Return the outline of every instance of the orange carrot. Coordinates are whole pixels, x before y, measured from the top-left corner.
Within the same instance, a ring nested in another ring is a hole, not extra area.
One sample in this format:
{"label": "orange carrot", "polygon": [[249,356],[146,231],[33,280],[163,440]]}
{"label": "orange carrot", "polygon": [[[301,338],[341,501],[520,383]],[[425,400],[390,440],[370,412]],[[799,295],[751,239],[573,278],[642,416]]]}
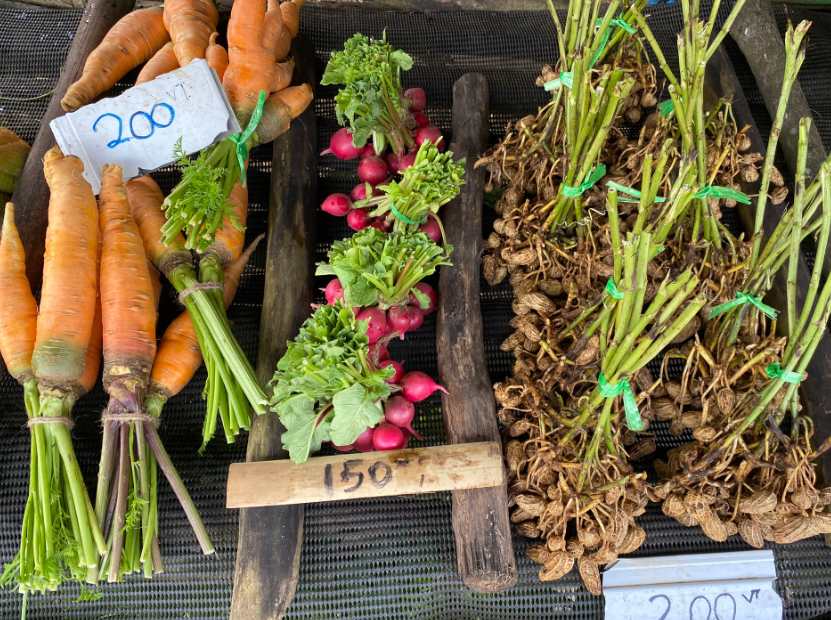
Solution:
{"label": "orange carrot", "polygon": [[162,18],[163,14],[162,8],[147,8],[129,13],[114,25],[104,38],[102,42],[87,58],[81,78],[70,87],[61,101],[62,108],[67,111],[75,111],[112,87],[131,70],[149,60],[170,40]]}
{"label": "orange carrot", "polygon": [[273,51],[283,28],[283,18],[279,0],[268,0],[268,8],[265,15],[263,27],[262,44],[265,48]]}
{"label": "orange carrot", "polygon": [[122,169],[116,165],[108,165],[103,168],[102,186],[100,194],[100,226],[103,242],[101,254],[101,301],[103,330],[104,384],[112,399],[117,399],[125,411],[141,411],[143,392],[146,387],[156,350],[155,326],[156,314],[153,288],[139,231],[131,215],[126,191],[122,183]]}
{"label": "orange carrot", "polygon": [[223,267],[234,261],[240,256],[244,245],[245,229],[247,220],[248,200],[248,189],[238,182],[231,191],[228,201],[233,207],[233,213],[239,225],[243,230],[238,230],[226,216],[223,222],[222,228],[218,229],[214,244],[207,250],[206,254],[213,252],[219,253]]}
{"label": "orange carrot", "polygon": [[22,384],[26,383],[32,376],[31,364],[37,325],[37,306],[26,277],[25,260],[25,252],[14,222],[14,208],[11,202],[6,205],[0,237],[0,352],[11,375]]}
{"label": "orange carrot", "polygon": [[164,23],[170,35],[181,68],[187,66],[192,60],[204,58],[212,35],[216,30],[218,19],[218,13],[212,0],[166,0],[164,4]]}
{"label": "orange carrot", "polygon": [[296,36],[299,30],[299,14],[303,4],[304,4],[304,0],[290,0],[292,1],[282,3],[280,6],[283,18],[283,23],[289,32],[292,38]]}
{"label": "orange carrot", "polygon": [[154,297],[154,304],[158,319],[158,311],[162,290],[162,284],[160,278],[160,273],[148,258],[146,260]]}
{"label": "orange carrot", "polygon": [[143,176],[125,183],[132,217],[139,229],[144,245],[146,256],[166,275],[173,265],[169,265],[170,261],[185,260],[191,255],[185,248],[185,238],[180,234],[167,247],[160,242],[160,231],[166,220],[164,213],[161,208],[164,201],[164,194],[150,176]]}
{"label": "orange carrot", "polygon": [[140,72],[136,80],[137,85],[150,81],[164,74],[180,68],[179,62],[175,55],[172,42],[168,42],[147,62]]}
{"label": "orange carrot", "polygon": [[73,388],[73,392],[76,398],[79,398],[92,390],[98,377],[102,353],[102,344],[103,334],[100,298],[99,296],[96,300],[95,311],[91,336],[87,350],[84,374],[82,376]]}
{"label": "orange carrot", "polygon": [[13,192],[30,150],[30,146],[10,130],[0,127],[0,211],[7,200],[3,196],[9,197]]}
{"label": "orange carrot", "polygon": [[59,147],[54,147],[44,156],[44,174],[51,191],[48,212],[49,225],[47,230],[43,280],[32,366],[42,394],[59,396],[83,376],[86,363],[86,352],[91,336],[96,302],[99,242],[97,204],[91,188],[82,175],[83,163],[75,156],[64,157]]}
{"label": "orange carrot", "polygon": [[292,80],[294,68],[294,59],[289,59],[288,61],[275,64],[274,76],[272,77],[271,88],[271,92],[276,93],[284,89],[290,85]]}
{"label": "orange carrot", "polygon": [[291,86],[268,97],[264,104],[262,117],[256,129],[256,144],[265,144],[272,141],[288,129],[291,119],[296,118],[306,109],[313,99],[313,94],[311,88],[307,83],[297,86]]}
{"label": "orange carrot", "polygon": [[209,45],[205,53],[205,58],[209,66],[215,70],[221,83],[229,62],[227,50],[216,42],[218,35],[215,31],[211,36]]}
{"label": "orange carrot", "polygon": [[[195,330],[189,313],[185,310],[168,327],[161,339],[151,373],[151,380],[145,407],[153,415],[159,416],[162,405],[171,397],[179,393],[193,377],[202,363],[203,358]],[[242,273],[263,235],[250,244],[248,248],[224,269],[224,285],[223,299],[226,309],[231,303],[237,291]]]}
{"label": "orange carrot", "polygon": [[292,37],[288,29],[283,24],[278,33],[273,48],[274,58],[276,62],[282,62],[288,57],[291,47]]}

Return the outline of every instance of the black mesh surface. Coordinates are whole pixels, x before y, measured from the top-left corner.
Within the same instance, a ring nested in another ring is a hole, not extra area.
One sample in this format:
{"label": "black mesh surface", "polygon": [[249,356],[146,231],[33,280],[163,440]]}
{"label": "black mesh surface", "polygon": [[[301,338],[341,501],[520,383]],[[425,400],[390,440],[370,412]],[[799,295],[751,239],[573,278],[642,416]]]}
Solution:
{"label": "black mesh surface", "polygon": [[[482,595],[466,590],[457,574],[448,493],[422,496],[308,505],[306,511],[299,585],[287,617],[294,619],[374,618],[460,619],[603,618],[603,598],[589,595],[576,572],[553,584],[538,581],[536,566],[524,554],[525,539],[513,535],[519,575],[517,586],[503,595]],[[74,603],[79,590],[70,585],[54,596],[30,598],[28,616],[34,619],[78,618],[151,619],[195,618],[208,620],[228,618],[237,540],[237,512],[223,508],[228,463],[245,459],[245,436],[230,446],[215,440],[202,457],[197,455],[204,407],[200,397],[204,373],[200,372],[189,387],[166,406],[160,433],[201,514],[217,548],[217,557],[202,558],[185,518],[167,484],[160,482],[161,549],[167,572],[148,582],[136,575],[118,586],[102,585],[98,602]],[[389,40],[412,55],[416,66],[404,76],[405,85],[425,88],[430,119],[449,137],[453,81],[468,71],[480,71],[488,77],[491,91],[491,133],[501,136],[507,121],[534,111],[547,97],[533,83],[541,64],[556,60],[556,39],[547,13],[479,13],[391,14],[354,9],[329,9],[305,5],[300,28],[318,49],[317,70],[321,73],[329,54],[355,32],[378,37],[386,27]],[[53,89],[80,12],[0,7],[0,96],[25,100]],[[0,561],[10,561],[17,549],[19,528],[27,491],[28,443],[21,389],[6,375],[0,382],[0,462]],[[780,588],[788,619],[816,618],[831,608],[831,552],[819,537],[784,547],[774,546]],[[639,556],[746,549],[739,536],[718,545],[694,528],[684,528],[652,506],[639,520],[648,534]],[[499,381],[506,375],[512,357],[498,346],[510,332],[511,292],[507,283],[493,289],[482,283],[485,346],[492,380]],[[264,274],[264,247],[258,249],[246,271],[236,300],[229,312],[238,339],[251,359],[255,359]],[[76,447],[89,487],[93,490],[101,437],[97,420],[106,398],[100,387],[77,404]],[[430,315],[421,329],[389,347],[393,358],[405,361],[405,368],[436,375],[435,315]],[[249,240],[265,230],[271,148],[255,150],[250,169]],[[46,105],[46,98],[24,102],[0,99],[0,122],[32,141]],[[812,44],[801,79],[817,117],[831,118],[831,108],[816,64],[816,74],[809,73],[813,55],[831,55],[831,43],[812,31]],[[325,157],[318,162],[320,199],[333,192],[348,191],[357,183],[356,164]],[[678,4],[651,7],[651,24],[673,64],[675,33],[682,26]],[[438,398],[418,404],[415,425],[429,445],[445,443]],[[321,151],[336,128],[332,87],[320,87],[316,103]],[[748,70],[728,46],[763,135],[771,124]],[[318,259],[322,259],[332,240],[351,234],[344,220],[320,214]],[[0,594],[0,619],[19,616],[20,595],[5,591]],[[161,329],[179,312],[169,290],[161,303]],[[661,450],[679,444],[659,422],[654,427]],[[166,191],[176,182],[175,172],[154,174]],[[819,125],[827,145],[831,142],[831,122]],[[486,213],[484,232],[488,232],[494,215]]]}

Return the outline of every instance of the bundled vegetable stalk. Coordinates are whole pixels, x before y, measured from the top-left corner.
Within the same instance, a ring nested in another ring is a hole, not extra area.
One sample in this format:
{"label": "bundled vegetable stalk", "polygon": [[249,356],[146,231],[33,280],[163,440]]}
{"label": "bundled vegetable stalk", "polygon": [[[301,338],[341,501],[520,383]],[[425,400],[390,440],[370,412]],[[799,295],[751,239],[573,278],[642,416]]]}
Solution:
{"label": "bundled vegetable stalk", "polygon": [[[338,450],[347,451],[354,448],[361,451],[401,449],[406,446],[413,431],[411,425],[414,409],[412,403],[425,398],[436,389],[443,389],[422,373],[403,374],[400,366],[372,359],[386,357],[386,349],[371,351],[366,321],[357,320],[352,310],[338,301],[333,305],[323,305],[304,323],[297,338],[289,342],[287,352],[279,362],[271,384],[273,392],[270,404],[288,431],[282,435],[284,447],[295,462],[302,463],[325,442],[330,441]],[[389,398],[393,390],[403,392],[403,396]]]}
{"label": "bundled vegetable stalk", "polygon": [[11,374],[23,385],[31,438],[30,482],[18,554],[2,575],[2,582],[14,584],[24,596],[24,612],[27,593],[55,591],[67,577],[82,581],[87,571],[97,568],[99,555],[106,552],[106,545],[90,502],[72,445],[72,408],[77,399],[91,388],[98,376],[100,349],[100,313],[96,312],[99,250],[96,200],[88,183],[82,178],[83,165],[77,157],[65,157],[56,146],[44,156],[44,172],[51,190],[41,302],[38,309],[25,274],[25,254],[14,224],[14,206],[6,205],[0,248],[0,351]]}
{"label": "bundled vegetable stalk", "polygon": [[[123,575],[141,571],[148,578],[163,571],[158,542],[157,480],[159,467],[166,476],[184,509],[205,554],[213,553],[213,546],[193,503],[163,446],[156,429],[158,418],[145,412],[144,401],[156,352],[156,311],[152,284],[139,230],[131,215],[120,166],[105,166],[102,179],[100,227],[103,244],[101,256],[101,298],[103,327],[104,385],[111,398],[101,421],[104,429],[95,508],[97,523],[107,537],[107,551],[99,570],[111,582],[120,581]],[[89,571],[88,580],[98,581],[99,569]]]}

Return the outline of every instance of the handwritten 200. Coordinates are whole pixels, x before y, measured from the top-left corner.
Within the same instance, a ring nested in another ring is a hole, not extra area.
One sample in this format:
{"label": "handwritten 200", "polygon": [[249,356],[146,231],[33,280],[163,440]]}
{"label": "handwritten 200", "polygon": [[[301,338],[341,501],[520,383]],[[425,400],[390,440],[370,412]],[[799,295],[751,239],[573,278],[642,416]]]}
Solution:
{"label": "handwritten 200", "polygon": [[[175,110],[168,103],[156,103],[149,113],[142,111],[136,112],[129,117],[128,126],[132,138],[143,140],[150,138],[154,133],[156,128],[163,129],[169,127],[175,118]],[[118,131],[117,138],[108,142],[107,147],[112,149],[123,143],[129,142],[131,138],[122,137],[124,133],[123,119],[114,113],[105,113],[98,117],[93,125],[93,131],[97,132],[98,125],[104,119],[110,117],[117,121]],[[166,110],[168,118],[165,124],[156,120],[156,114],[161,109]],[[139,132],[147,132],[149,127],[149,133],[137,133],[137,125]]]}

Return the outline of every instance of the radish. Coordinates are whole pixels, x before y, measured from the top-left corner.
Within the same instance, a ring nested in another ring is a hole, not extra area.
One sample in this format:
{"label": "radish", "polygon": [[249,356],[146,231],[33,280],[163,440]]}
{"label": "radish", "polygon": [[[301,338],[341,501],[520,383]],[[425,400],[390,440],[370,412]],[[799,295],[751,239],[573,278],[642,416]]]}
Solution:
{"label": "radish", "polygon": [[386,421],[399,427],[407,430],[419,439],[423,441],[424,438],[412,428],[411,424],[414,417],[415,411],[414,404],[399,394],[388,399],[384,409]]}
{"label": "radish", "polygon": [[443,138],[440,142],[439,139],[443,137],[439,129],[432,125],[428,125],[417,128],[415,136],[415,142],[419,147],[426,141],[432,142],[441,151],[443,151],[445,147]]}
{"label": "radish", "polygon": [[[421,308],[424,315],[428,315],[435,311],[437,302],[437,294],[434,288],[425,282],[421,282],[413,286],[430,299],[429,304],[427,308]],[[411,291],[408,303],[411,305],[420,307],[419,303],[415,295]]]}
{"label": "radish", "polygon": [[332,444],[333,448],[338,451],[343,452],[348,452],[354,449],[354,445],[344,446],[338,446],[334,444]]}
{"label": "radish", "polygon": [[396,174],[399,170],[399,164],[400,158],[393,153],[388,153],[385,158],[385,161],[390,174]]}
{"label": "radish", "polygon": [[384,451],[401,449],[402,446],[407,444],[402,429],[392,424],[382,422],[375,429],[372,439],[373,446],[379,451]]}
{"label": "radish", "polygon": [[388,324],[394,332],[400,333],[400,339],[403,340],[405,334],[410,328],[412,320],[411,307],[409,306],[394,306],[388,310],[387,315]]}
{"label": "radish", "polygon": [[353,442],[353,447],[360,452],[370,452],[374,450],[373,443],[373,439],[375,428],[369,427]]}
{"label": "radish", "polygon": [[322,210],[337,217],[341,217],[347,215],[352,209],[352,204],[350,198],[344,194],[340,193],[336,193],[327,197],[323,202],[321,206]]}
{"label": "radish", "polygon": [[389,171],[384,160],[376,156],[364,157],[359,164],[357,174],[359,179],[372,185],[376,185],[386,180]]}
{"label": "radish", "polygon": [[361,157],[367,157],[376,156],[377,154],[375,150],[373,142],[368,142],[363,148],[361,152]]}
{"label": "radish", "polygon": [[359,231],[365,228],[369,225],[368,209],[352,209],[347,215],[347,225],[354,230]]}
{"label": "radish", "polygon": [[439,243],[442,238],[442,234],[441,229],[435,218],[429,217],[427,221],[420,225],[419,231],[422,232],[432,239],[435,243]]}
{"label": "radish", "polygon": [[376,307],[366,308],[355,317],[359,321],[363,321],[368,320],[367,331],[367,335],[369,339],[369,344],[373,344],[379,340],[383,335],[387,326],[386,315],[383,311]]}
{"label": "radish", "polygon": [[418,112],[414,114],[413,113],[413,117],[419,127],[430,125],[430,121],[426,114]]}
{"label": "radish", "polygon": [[[403,443],[398,449],[404,449],[408,447],[409,441],[411,437],[411,433],[410,431],[406,429],[402,429],[402,432],[404,436]],[[421,441],[424,438],[417,435]]]}
{"label": "radish", "polygon": [[424,90],[420,88],[411,88],[404,92],[404,97],[410,101],[409,110],[412,112],[421,112],[426,106],[426,95]]}
{"label": "radish", "polygon": [[354,146],[352,140],[352,135],[347,128],[342,128],[333,135],[330,141],[329,148],[320,153],[324,155],[331,153],[342,160],[350,160],[356,158],[362,153],[363,149]]}
{"label": "radish", "polygon": [[413,402],[418,402],[425,399],[437,390],[447,393],[445,388],[437,384],[426,374],[418,371],[414,371],[406,374],[401,379],[399,383],[403,394],[407,399]]}
{"label": "radish", "polygon": [[[361,200],[367,199],[367,187],[365,183],[361,183],[353,188],[350,193],[350,199],[354,202]],[[370,192],[374,194],[373,186],[370,186]]]}
{"label": "radish", "polygon": [[404,171],[415,163],[416,153],[412,152],[414,153],[409,153],[398,159],[398,168],[397,172],[402,175]]}
{"label": "radish", "polygon": [[323,290],[328,304],[330,305],[334,305],[335,301],[344,299],[344,290],[339,278],[333,278]]}
{"label": "radish", "polygon": [[417,306],[409,306],[410,312],[410,321],[409,330],[412,331],[417,329],[423,325],[424,319],[424,312]]}
{"label": "radish", "polygon": [[389,360],[389,355],[386,344],[380,341],[379,341],[369,346],[369,358],[372,363],[376,365],[381,362]]}
{"label": "radish", "polygon": [[370,223],[369,226],[377,229],[382,232],[387,232],[388,227],[385,218],[377,217],[379,218],[373,218]]}
{"label": "radish", "polygon": [[385,368],[390,366],[394,368],[395,372],[391,378],[386,380],[387,383],[396,384],[401,380],[404,375],[404,369],[402,364],[396,361],[388,359],[379,363],[379,368]]}

